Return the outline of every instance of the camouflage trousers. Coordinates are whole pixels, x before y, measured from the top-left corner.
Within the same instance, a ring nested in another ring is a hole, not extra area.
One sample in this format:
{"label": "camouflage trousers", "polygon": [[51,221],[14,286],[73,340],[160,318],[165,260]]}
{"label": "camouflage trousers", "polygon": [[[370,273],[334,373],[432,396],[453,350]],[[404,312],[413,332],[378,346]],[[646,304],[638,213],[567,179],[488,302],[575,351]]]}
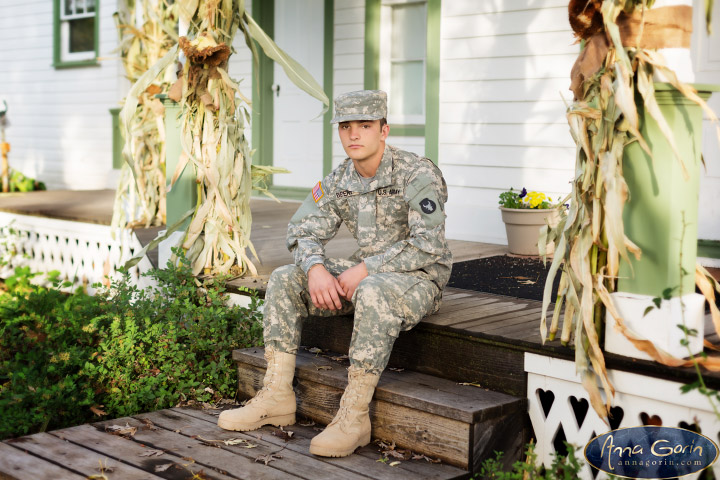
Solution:
{"label": "camouflage trousers", "polygon": [[[310,315],[329,317],[354,313],[354,326],[349,352],[351,365],[372,373],[380,374],[388,363],[393,344],[401,331],[411,329],[426,315],[434,312],[439,304],[440,290],[432,281],[403,273],[388,272],[370,275],[360,282],[350,302],[342,298],[342,308],[334,311],[316,308],[313,304],[309,295],[307,277],[301,268],[294,265],[286,265],[275,270],[271,275],[266,293],[264,315],[264,339],[266,345],[271,345],[283,352],[296,354],[299,345],[303,320]],[[329,272],[336,276],[357,263],[343,259],[325,259],[325,265]]]}

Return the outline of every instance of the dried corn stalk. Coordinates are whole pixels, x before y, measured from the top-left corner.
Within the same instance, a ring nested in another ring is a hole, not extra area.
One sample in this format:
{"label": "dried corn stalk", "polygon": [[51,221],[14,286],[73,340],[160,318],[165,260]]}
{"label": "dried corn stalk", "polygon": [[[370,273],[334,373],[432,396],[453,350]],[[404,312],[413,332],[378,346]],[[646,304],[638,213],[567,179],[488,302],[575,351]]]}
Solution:
{"label": "dried corn stalk", "polygon": [[[176,78],[174,67],[170,65],[142,91],[138,97],[139,104],[127,128],[123,132],[125,139],[125,156],[132,158],[135,166],[135,179],[129,163],[123,162],[115,199],[112,223],[113,231],[141,226],[146,227],[165,224],[166,211],[164,117],[164,106],[154,95],[167,92],[170,85]],[[119,50],[128,79],[134,83],[153,65],[164,56],[177,41],[176,31],[178,19],[177,6],[168,4],[165,0],[155,0],[139,1],[125,0],[114,15],[119,36]]]}
{"label": "dried corn stalk", "polygon": [[[240,94],[237,83],[228,76],[227,67],[235,34],[240,28],[257,63],[256,41],[267,55],[281,65],[289,78],[304,90],[328,106],[330,102],[322,89],[307,71],[274,44],[246,12],[243,0],[177,0],[176,4],[182,21],[189,25],[188,36],[179,38],[179,46],[186,58],[180,78],[170,91],[171,98],[179,101],[182,109],[181,128],[182,153],[173,180],[177,179],[185,168],[194,168],[197,180],[198,202],[183,243],[195,273],[213,274],[230,272],[237,276],[249,271],[255,274],[255,269],[246,252],[247,247],[254,252],[250,239],[251,216],[249,202],[251,189],[267,192],[265,182],[268,175],[287,171],[279,168],[252,165],[248,143],[244,133],[249,116],[247,108],[251,102]],[[134,114],[140,96],[157,74],[173,62],[180,50],[175,46],[136,82],[120,115],[125,126]],[[138,164],[130,163],[131,169],[137,170]]]}
{"label": "dried corn stalk", "polygon": [[[657,360],[668,365],[686,365],[692,362],[673,358],[650,343],[636,337],[627,329],[613,306],[609,293],[614,291],[620,259],[628,261],[631,254],[640,259],[641,251],[624,233],[622,214],[629,192],[623,176],[623,152],[626,145],[636,141],[650,155],[649,149],[639,131],[637,108],[634,101],[635,91],[641,95],[646,109],[657,122],[682,166],[671,131],[661,113],[654,96],[653,73],[658,70],[683,94],[700,105],[711,119],[717,121],[715,115],[690,87],[678,81],[655,50],[623,46],[616,21],[621,12],[644,7],[638,0],[580,0],[570,2],[571,23],[579,37],[587,40],[586,59],[595,54],[597,67],[583,70],[582,64],[572,69],[582,80],[572,84],[577,100],[568,108],[567,116],[576,149],[576,163],[569,209],[555,228],[548,227],[541,236],[541,255],[545,250],[545,241],[555,243],[555,253],[545,286],[541,324],[541,339],[555,339],[564,305],[564,318],[560,341],[566,345],[574,341],[576,367],[589,394],[592,406],[601,418],[606,418],[614,396],[614,389],[608,378],[603,354],[599,342],[605,308],[612,314],[630,341]],[[549,333],[547,327],[547,313],[553,281],[560,270],[561,279]],[[697,279],[708,299],[714,297],[713,290],[719,287],[698,269]],[[707,368],[720,370],[720,361],[702,360]],[[720,328],[720,311],[712,314]],[[606,393],[604,402],[599,390],[599,383]]]}

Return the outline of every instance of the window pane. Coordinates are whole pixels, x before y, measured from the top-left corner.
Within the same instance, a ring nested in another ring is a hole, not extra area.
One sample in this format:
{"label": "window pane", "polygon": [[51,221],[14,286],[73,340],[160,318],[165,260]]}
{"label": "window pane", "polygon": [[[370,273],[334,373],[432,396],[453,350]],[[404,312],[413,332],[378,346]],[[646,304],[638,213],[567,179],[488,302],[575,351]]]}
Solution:
{"label": "window pane", "polygon": [[69,53],[94,51],[94,28],[95,18],[93,17],[68,21],[69,27]]}
{"label": "window pane", "polygon": [[424,80],[425,76],[424,67],[424,62],[420,61],[397,63],[391,65],[391,79],[390,114],[395,115],[422,115],[424,112]]}
{"label": "window pane", "polygon": [[64,14],[67,15],[71,15],[75,13],[74,8],[75,10],[75,0],[65,0],[63,1],[64,5]]}
{"label": "window pane", "polygon": [[414,4],[405,6],[395,6],[392,10],[392,46],[391,55],[393,59],[421,59],[425,57],[426,30],[425,5],[421,4]]}
{"label": "window pane", "polygon": [[96,0],[85,0],[86,4],[86,10],[84,10],[88,13],[94,13],[95,11]]}

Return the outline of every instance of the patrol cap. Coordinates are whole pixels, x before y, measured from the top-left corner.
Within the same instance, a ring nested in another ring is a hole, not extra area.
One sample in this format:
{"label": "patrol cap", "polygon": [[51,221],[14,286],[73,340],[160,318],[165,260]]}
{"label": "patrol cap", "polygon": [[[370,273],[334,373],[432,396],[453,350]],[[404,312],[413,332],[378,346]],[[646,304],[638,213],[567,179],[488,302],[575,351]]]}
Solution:
{"label": "patrol cap", "polygon": [[387,96],[386,92],[379,90],[362,90],[345,93],[337,96],[334,101],[335,109],[335,115],[331,122],[333,124],[347,121],[366,120],[378,120],[387,117]]}

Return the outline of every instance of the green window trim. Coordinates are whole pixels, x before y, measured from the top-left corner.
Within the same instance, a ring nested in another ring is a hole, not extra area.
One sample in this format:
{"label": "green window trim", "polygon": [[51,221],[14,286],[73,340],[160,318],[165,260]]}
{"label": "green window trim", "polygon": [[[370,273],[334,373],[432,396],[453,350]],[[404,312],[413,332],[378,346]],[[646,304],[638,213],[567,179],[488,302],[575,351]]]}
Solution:
{"label": "green window trim", "polygon": [[323,177],[331,172],[332,168],[332,143],[335,130],[331,122],[333,115],[333,110],[332,106],[333,96],[334,63],[333,59],[334,53],[334,0],[325,0],[324,5],[324,48],[323,85],[325,93],[330,100],[330,106],[324,115],[323,142]]}
{"label": "green window trim", "polygon": [[98,58],[99,54],[99,22],[100,0],[96,1],[94,29],[94,58],[85,60],[63,61],[61,49],[61,30],[60,7],[61,0],[53,0],[53,62],[52,66],[57,69],[95,66],[99,66]]}
{"label": "green window trim", "polygon": [[697,256],[707,258],[720,259],[720,241],[716,240],[712,240],[698,239],[697,246]]}
{"label": "green window trim", "polygon": [[[399,136],[412,136],[425,137],[425,155],[437,164],[439,145],[438,137],[439,125],[439,85],[440,39],[441,0],[427,0],[426,78],[425,107],[425,125],[391,125],[391,134]],[[364,89],[379,89],[379,67],[381,0],[366,0],[365,9],[364,74]]]}

